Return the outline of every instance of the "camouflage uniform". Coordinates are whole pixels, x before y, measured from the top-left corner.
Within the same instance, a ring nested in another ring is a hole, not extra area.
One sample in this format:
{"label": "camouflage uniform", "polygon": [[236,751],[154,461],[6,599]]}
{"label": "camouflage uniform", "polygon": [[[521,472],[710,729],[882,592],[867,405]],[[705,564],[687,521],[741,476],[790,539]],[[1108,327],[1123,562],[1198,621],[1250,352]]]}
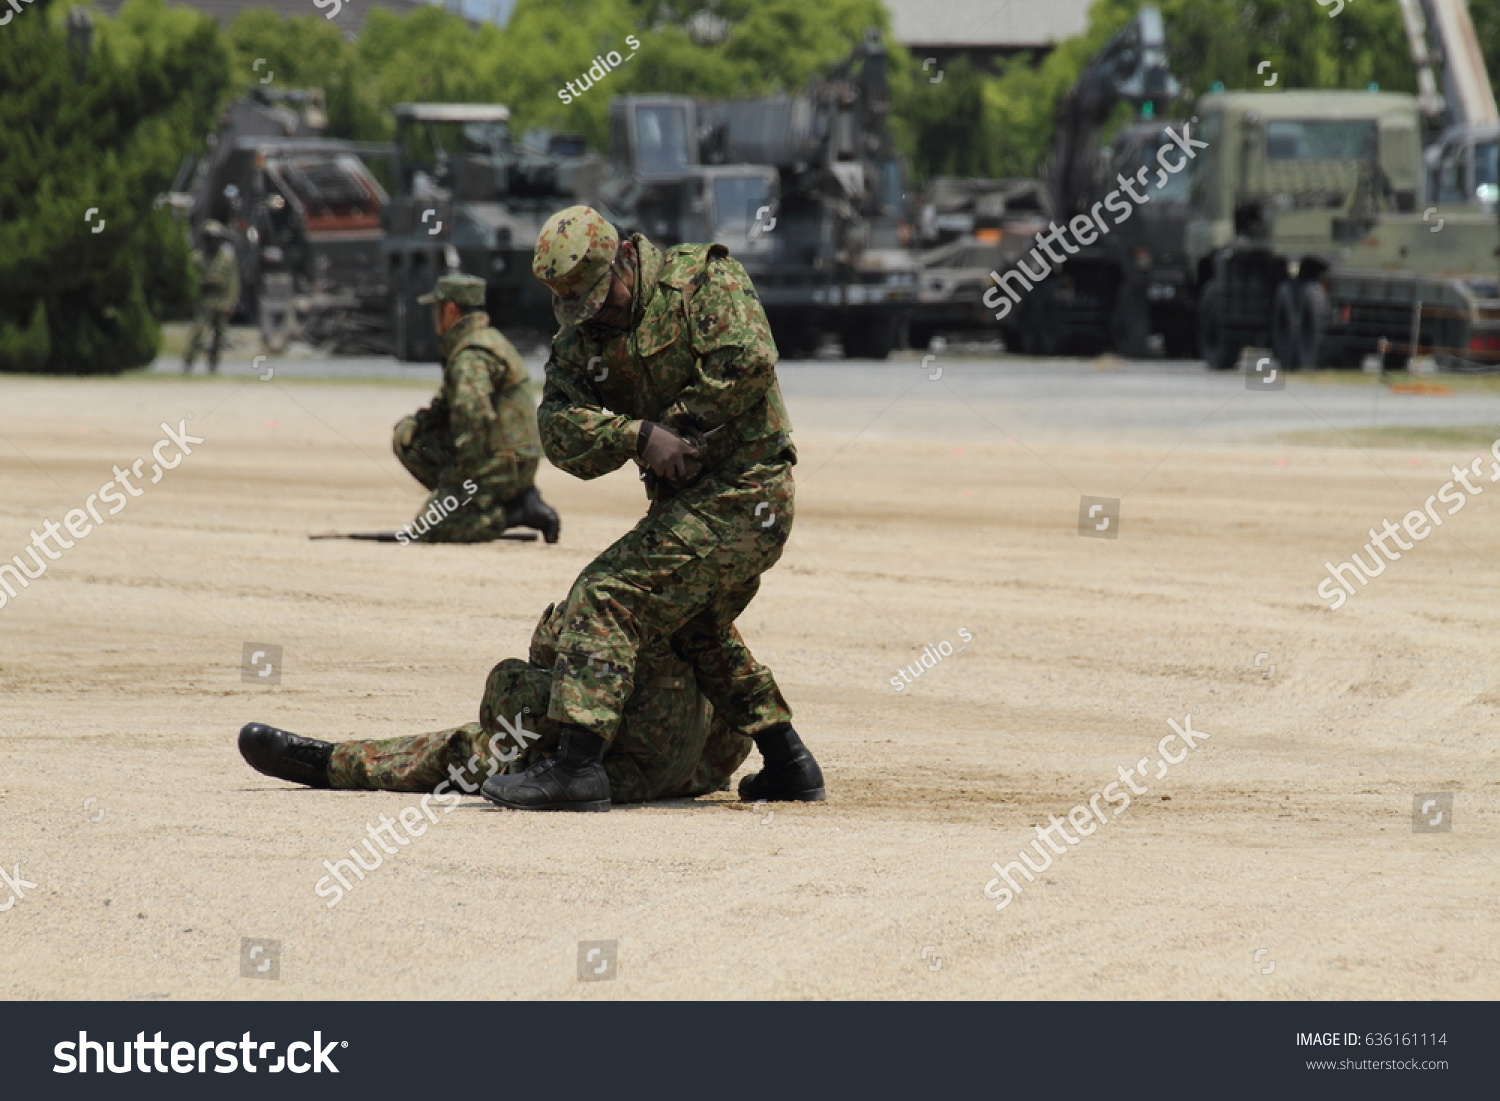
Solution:
{"label": "camouflage uniform", "polygon": [[465,543],[496,539],[507,526],[505,505],[532,488],[541,456],[535,409],[525,387],[530,378],[518,351],[503,335],[489,326],[488,314],[477,312],[462,317],[439,341],[445,365],[442,389],[431,405],[397,424],[392,445],[400,462],[431,494],[413,526],[419,541]]}
{"label": "camouflage uniform", "polygon": [[[554,240],[545,231],[538,243],[535,273],[553,287],[562,328],[554,338],[538,420],[548,460],[577,478],[594,479],[636,459],[642,420],[665,425],[697,446],[701,455],[678,486],[644,473],[650,505],[645,518],[580,573],[563,607],[547,717],[611,738],[637,685],[650,675],[642,658],[646,648],[662,638],[695,671],[700,688],[732,729],[752,736],[790,721],[791,713],[769,669],[755,661],[733,623],[758,591],[760,575],[778,561],[793,524],[793,445],[775,371],[777,352],[749,276],[721,245],[680,245],[662,253],[640,234],[632,238],[638,254],[631,328],[607,333],[567,322],[570,302],[566,271],[588,244],[565,217]],[[602,221],[590,210],[583,224],[591,238]]]}
{"label": "camouflage uniform", "polygon": [[189,371],[205,343],[208,365],[211,372],[217,371],[224,335],[240,295],[240,284],[237,259],[232,243],[211,235],[205,247],[217,239],[218,245],[209,258],[205,259],[204,251],[194,252],[194,263],[199,273],[199,295],[184,361],[184,371]]}
{"label": "camouflage uniform", "polygon": [[[521,772],[557,742],[558,728],[546,715],[561,615],[550,607],[533,635],[529,662],[511,658],[498,664],[489,675],[478,722],[438,732],[411,737],[339,743],[327,768],[331,787],[429,792],[447,780],[452,790],[471,791],[495,771]],[[622,723],[603,760],[614,802],[635,802],[697,795],[722,789],[747,755],[752,743],[716,714],[697,688],[690,667],[661,643],[642,651],[638,668],[639,685],[625,704]]]}

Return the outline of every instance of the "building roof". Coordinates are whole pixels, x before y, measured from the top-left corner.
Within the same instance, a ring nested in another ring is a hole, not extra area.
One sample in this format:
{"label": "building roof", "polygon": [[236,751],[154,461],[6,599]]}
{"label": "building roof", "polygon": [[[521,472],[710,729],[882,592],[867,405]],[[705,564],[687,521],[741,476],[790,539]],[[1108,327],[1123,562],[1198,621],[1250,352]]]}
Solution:
{"label": "building roof", "polygon": [[[307,15],[328,17],[333,12],[333,25],[347,34],[359,34],[369,7],[380,7],[401,16],[425,6],[424,0],[324,0],[315,6],[314,0],[167,0],[171,5],[187,7],[216,19],[221,27],[227,27],[236,14],[247,8],[268,10],[284,19]],[[124,0],[95,0],[94,7],[109,18],[115,18]]]}
{"label": "building roof", "polygon": [[510,110],[506,105],[430,103],[403,103],[395,105],[393,112],[397,119],[410,119],[416,121],[464,122],[509,121]]}
{"label": "building roof", "polygon": [[1088,8],[1094,0],[883,0],[892,17],[894,36],[907,48],[928,47],[935,48],[1009,50],[1050,46],[1085,32],[1088,24]]}

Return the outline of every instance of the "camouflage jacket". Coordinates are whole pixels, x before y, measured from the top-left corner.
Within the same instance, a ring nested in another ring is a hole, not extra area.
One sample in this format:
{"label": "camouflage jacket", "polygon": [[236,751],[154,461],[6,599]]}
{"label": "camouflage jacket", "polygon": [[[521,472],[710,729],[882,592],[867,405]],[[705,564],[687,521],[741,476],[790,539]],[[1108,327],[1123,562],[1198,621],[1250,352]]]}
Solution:
{"label": "camouflage jacket", "polygon": [[490,467],[504,456],[537,457],[542,453],[534,408],[524,386],[530,377],[518,351],[501,333],[490,327],[487,313],[477,312],[464,316],[440,340],[440,350],[444,358],[443,386],[427,412],[428,417],[445,418],[452,436],[456,468],[464,476],[482,480]]}
{"label": "camouflage jacket", "polygon": [[747,272],[722,245],[678,245],[663,253],[640,234],[633,239],[639,256],[631,329],[599,339],[586,325],[565,326],[553,339],[539,421],[547,458],[560,468],[584,480],[599,477],[635,459],[642,420],[663,424],[698,443],[707,470],[743,466],[786,452],[794,462],[790,439],[791,428],[776,378],[777,353],[766,318]]}
{"label": "camouflage jacket", "polygon": [[[622,803],[702,794],[722,789],[748,755],[753,743],[717,715],[699,688],[690,664],[675,655],[665,638],[648,642],[639,652],[632,693],[623,710],[622,721],[603,758],[614,800]],[[527,662],[534,671],[547,671],[546,685],[557,662],[559,636],[566,608],[553,605],[545,610],[532,638]],[[488,732],[500,729],[496,716],[507,717],[520,710],[522,697],[515,691],[515,682],[505,676],[507,662],[492,672],[481,709],[481,721]],[[535,723],[546,736],[510,767],[518,772],[539,760],[556,743],[549,719]],[[534,701],[536,714],[543,715],[546,709],[544,696]]]}
{"label": "camouflage jacket", "polygon": [[224,311],[232,310],[237,303],[240,292],[240,284],[237,257],[232,245],[226,241],[220,244],[211,257],[205,257],[203,253],[195,253],[194,259],[199,272],[199,281],[202,304],[207,308]]}

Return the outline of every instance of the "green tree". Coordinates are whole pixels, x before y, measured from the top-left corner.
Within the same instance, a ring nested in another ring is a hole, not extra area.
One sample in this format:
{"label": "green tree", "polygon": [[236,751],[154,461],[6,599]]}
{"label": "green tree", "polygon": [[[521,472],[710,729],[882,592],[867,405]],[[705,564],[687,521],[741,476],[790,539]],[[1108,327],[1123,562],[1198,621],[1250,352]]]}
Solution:
{"label": "green tree", "polygon": [[78,83],[64,25],[67,10],[54,0],[37,0],[0,33],[0,132],[6,135],[5,171],[0,174],[0,369],[74,373],[114,372],[148,363],[159,349],[160,333],[156,318],[185,301],[191,285],[188,249],[179,225],[152,201],[169,186],[182,156],[208,131],[227,82],[225,53],[214,23],[188,10],[167,8],[162,0],[130,0],[114,21],[97,19],[85,80]]}
{"label": "green tree", "polygon": [[[1259,89],[1271,72],[1276,72],[1278,92],[1303,88],[1362,88],[1373,82],[1390,91],[1412,91],[1416,84],[1396,0],[1368,0],[1347,4],[1337,18],[1310,0],[1156,0],[1164,16],[1171,67],[1186,88],[1182,109],[1218,83],[1229,89]],[[995,148],[959,158],[935,143],[913,145],[914,167],[921,178],[946,170],[952,162],[988,164],[992,175],[1030,175],[1039,172],[1048,157],[1057,107],[1097,51],[1141,9],[1143,0],[1101,0],[1092,7],[1087,32],[1061,44],[1041,60],[1026,54],[1002,64],[997,75],[983,77],[983,109],[975,113],[971,92],[961,83],[935,85],[930,92],[919,88],[898,108],[909,119],[942,114],[930,100],[946,97],[967,131]],[[1500,8],[1500,0],[1479,0],[1483,4]]]}

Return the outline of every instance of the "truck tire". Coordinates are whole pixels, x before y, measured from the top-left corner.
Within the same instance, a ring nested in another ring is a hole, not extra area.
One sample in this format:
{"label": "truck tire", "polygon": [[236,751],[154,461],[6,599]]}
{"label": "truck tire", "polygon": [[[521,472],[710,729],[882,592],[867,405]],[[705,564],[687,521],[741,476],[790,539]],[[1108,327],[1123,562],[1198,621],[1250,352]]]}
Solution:
{"label": "truck tire", "polygon": [[1299,290],[1302,285],[1290,279],[1279,283],[1273,299],[1272,324],[1272,350],[1282,368],[1286,370],[1294,370],[1304,365],[1301,361],[1301,316],[1303,301]]}
{"label": "truck tire", "polygon": [[858,317],[846,323],[841,332],[841,339],[845,358],[870,359],[880,361],[886,360],[894,347],[897,333],[897,318],[893,313],[882,316],[870,316]]}
{"label": "truck tire", "polygon": [[410,337],[412,300],[408,288],[407,276],[404,269],[392,281],[391,293],[393,353],[399,362],[412,362],[412,350]]}
{"label": "truck tire", "polygon": [[1200,354],[1212,370],[1227,370],[1233,368],[1237,363],[1242,345],[1224,322],[1222,298],[1217,280],[1210,280],[1203,288],[1200,302],[1198,335]]}
{"label": "truck tire", "polygon": [[1143,359],[1150,355],[1149,343],[1151,334],[1150,306],[1141,288],[1122,286],[1116,294],[1109,320],[1111,346],[1116,354],[1124,358]]}
{"label": "truck tire", "polygon": [[787,316],[778,314],[768,319],[780,359],[809,359],[815,355],[821,340],[821,332],[811,320],[797,315]]}
{"label": "truck tire", "polygon": [[1020,333],[1022,353],[1028,356],[1049,357],[1061,355],[1063,350],[1057,324],[1056,307],[1050,284],[1045,282],[1035,288],[1023,301],[1019,310],[1018,325]]}
{"label": "truck tire", "polygon": [[1335,361],[1328,333],[1331,321],[1331,309],[1326,291],[1317,282],[1308,282],[1301,285],[1299,319],[1297,343],[1299,367],[1310,368],[1335,365]]}
{"label": "truck tire", "polygon": [[1197,357],[1198,347],[1196,316],[1187,310],[1173,310],[1163,327],[1164,351],[1168,359],[1192,359]]}

